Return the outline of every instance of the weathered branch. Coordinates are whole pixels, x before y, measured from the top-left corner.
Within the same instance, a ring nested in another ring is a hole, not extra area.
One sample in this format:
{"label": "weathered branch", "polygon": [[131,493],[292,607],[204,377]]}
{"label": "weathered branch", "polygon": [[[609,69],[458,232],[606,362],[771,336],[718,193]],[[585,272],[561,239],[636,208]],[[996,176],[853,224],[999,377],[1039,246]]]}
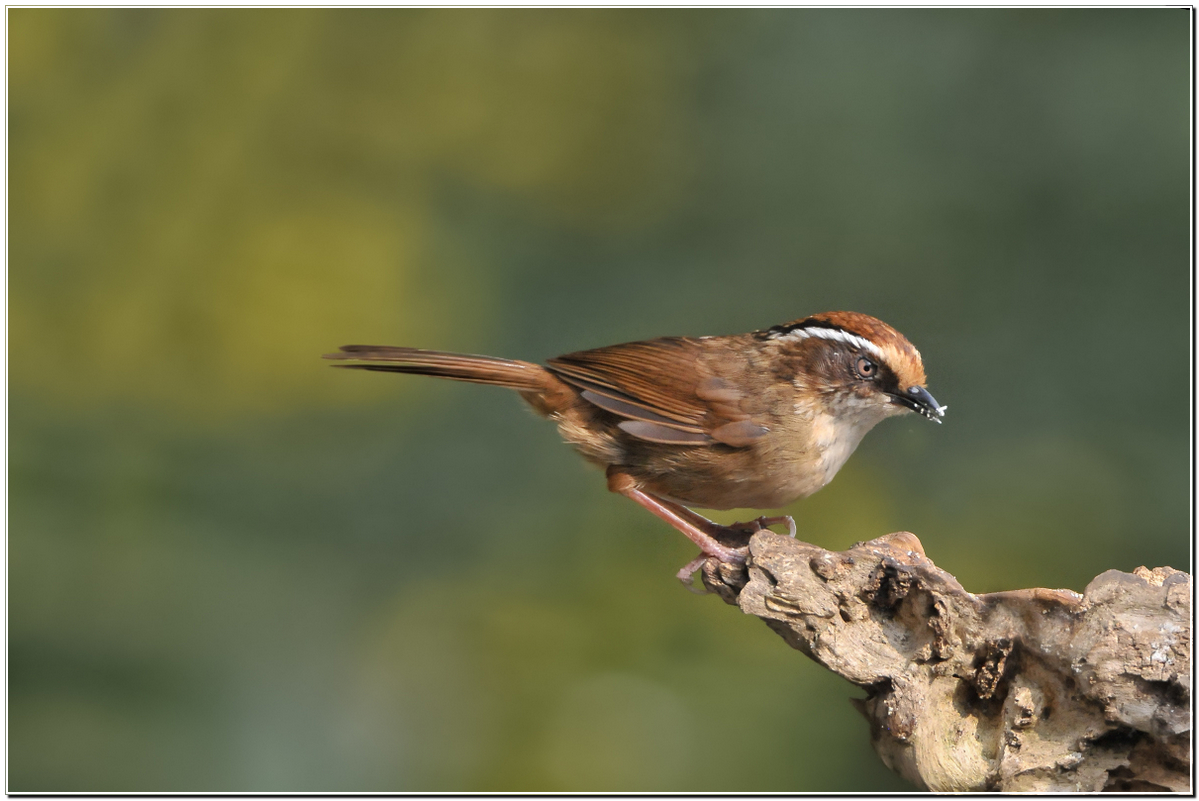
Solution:
{"label": "weathered branch", "polygon": [[868,692],[866,699],[853,701],[870,723],[874,747],[886,765],[919,787],[939,791],[1190,791],[1191,576],[1168,567],[1124,573],[1111,569],[1092,581],[1082,596],[1067,590],[1030,589],[974,595],[926,558],[918,538],[905,532],[890,535],[835,553],[765,530],[752,536],[748,568],[707,560],[703,583],[748,614],[761,618],[792,646]]}

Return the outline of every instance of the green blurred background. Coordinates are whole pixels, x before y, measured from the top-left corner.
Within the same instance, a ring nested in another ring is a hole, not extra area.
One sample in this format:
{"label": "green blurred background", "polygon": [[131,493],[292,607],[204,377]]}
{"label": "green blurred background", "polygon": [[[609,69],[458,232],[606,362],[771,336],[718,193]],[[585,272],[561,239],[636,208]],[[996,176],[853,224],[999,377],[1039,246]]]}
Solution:
{"label": "green blurred background", "polygon": [[714,597],[692,597],[672,577],[695,548],[635,505],[607,493],[604,480],[509,394],[483,386],[331,370],[317,357],[343,343],[402,344],[541,360],[563,352],[659,335],[735,333],[834,308],[871,312],[898,327],[920,348],[948,423],[890,420],[873,433],[829,488],[792,508],[803,538],[834,549],[900,529],[918,533],[930,557],[975,592],[1031,586],[1082,588],[1100,571],[1167,564],[1188,570],[1189,10],[522,10],[8,10],[9,22],[9,789],[14,791],[653,790],[763,791],[904,789],[871,752],[866,725],[845,699],[859,692]]}

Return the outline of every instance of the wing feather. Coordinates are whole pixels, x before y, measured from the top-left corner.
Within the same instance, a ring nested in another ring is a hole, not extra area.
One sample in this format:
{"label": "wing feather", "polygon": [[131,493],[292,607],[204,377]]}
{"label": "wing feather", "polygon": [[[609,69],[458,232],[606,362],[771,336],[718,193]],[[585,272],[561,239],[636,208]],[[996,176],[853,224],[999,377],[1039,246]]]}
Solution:
{"label": "wing feather", "polygon": [[582,397],[596,406],[627,420],[618,426],[633,436],[649,441],[670,444],[712,444],[719,442],[736,447],[744,447],[766,432],[766,427],[750,422],[750,416],[740,406],[743,394],[734,384],[712,375],[704,360],[705,348],[700,340],[682,337],[670,337],[573,353],[549,360],[548,368],[563,380],[582,390]]}
{"label": "wing feather", "polygon": [[630,420],[619,423],[618,427],[630,434],[640,439],[663,444],[686,444],[707,445],[713,442],[712,438],[702,434],[693,434],[673,428],[647,422]]}

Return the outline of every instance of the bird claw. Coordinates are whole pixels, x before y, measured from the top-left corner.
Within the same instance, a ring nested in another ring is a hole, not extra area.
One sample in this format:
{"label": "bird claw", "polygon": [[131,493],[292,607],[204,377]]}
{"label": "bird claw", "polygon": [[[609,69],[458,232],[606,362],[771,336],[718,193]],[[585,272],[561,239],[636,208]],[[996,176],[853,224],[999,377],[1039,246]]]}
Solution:
{"label": "bird claw", "polygon": [[694,576],[698,571],[702,569],[703,565],[710,556],[701,552],[699,556],[689,562],[677,572],[676,576],[686,589],[693,594],[700,595],[710,594],[710,591],[705,588],[701,589],[696,587],[694,583]]}

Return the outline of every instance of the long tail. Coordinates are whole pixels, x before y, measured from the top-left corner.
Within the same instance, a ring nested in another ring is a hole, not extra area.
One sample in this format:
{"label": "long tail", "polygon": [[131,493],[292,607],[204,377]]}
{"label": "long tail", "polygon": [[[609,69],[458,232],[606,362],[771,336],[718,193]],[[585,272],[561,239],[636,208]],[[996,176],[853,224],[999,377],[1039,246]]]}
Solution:
{"label": "long tail", "polygon": [[528,362],[484,356],[451,353],[401,347],[358,345],[341,346],[340,352],[323,355],[325,359],[367,362],[362,364],[339,364],[334,366],[344,368],[427,375],[475,383],[493,385],[541,394],[559,387],[562,383],[541,366]]}

